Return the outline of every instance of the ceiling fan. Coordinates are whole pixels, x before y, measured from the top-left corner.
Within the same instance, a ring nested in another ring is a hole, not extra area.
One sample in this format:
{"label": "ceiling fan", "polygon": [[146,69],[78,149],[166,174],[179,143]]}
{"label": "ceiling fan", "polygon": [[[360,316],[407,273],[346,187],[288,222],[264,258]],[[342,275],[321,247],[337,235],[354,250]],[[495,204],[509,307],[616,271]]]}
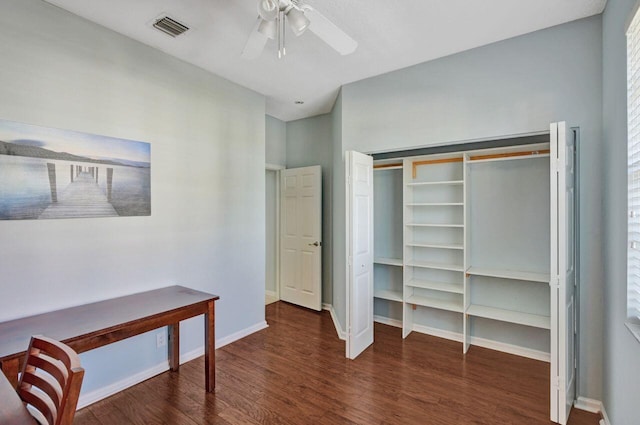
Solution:
{"label": "ceiling fan", "polygon": [[253,59],[258,57],[263,51],[268,40],[277,40],[278,46],[278,57],[282,58],[286,54],[285,41],[285,20],[295,35],[299,36],[308,29],[340,54],[345,55],[352,53],[357,48],[358,43],[324,16],[310,6],[305,4],[300,0],[258,0],[258,17],[241,55],[244,59]]}

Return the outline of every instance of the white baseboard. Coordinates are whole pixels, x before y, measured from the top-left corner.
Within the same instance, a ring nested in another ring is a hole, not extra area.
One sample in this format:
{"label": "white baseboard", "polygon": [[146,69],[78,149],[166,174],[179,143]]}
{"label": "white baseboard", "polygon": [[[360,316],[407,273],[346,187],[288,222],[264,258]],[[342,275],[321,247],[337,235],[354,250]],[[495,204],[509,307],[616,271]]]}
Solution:
{"label": "white baseboard", "polygon": [[593,413],[600,413],[603,409],[603,405],[601,401],[584,397],[578,397],[574,403],[574,407],[578,409]]}
{"label": "white baseboard", "polygon": [[603,418],[600,422],[600,425],[611,425],[611,423],[609,419],[603,404],[602,405],[601,414]]}
{"label": "white baseboard", "polygon": [[471,345],[478,346],[494,350],[503,352],[550,363],[551,358],[549,353],[514,345],[476,337],[471,337],[470,341]]}
{"label": "white baseboard", "polygon": [[599,413],[603,417],[599,422],[600,425],[611,425],[602,401],[588,398],[584,397],[578,397],[574,404],[575,408],[593,413]]}
{"label": "white baseboard", "polygon": [[85,394],[81,394],[78,401],[77,408],[78,410],[108,397],[157,375],[163,373],[169,369],[168,361],[157,365],[124,379]]}
{"label": "white baseboard", "polygon": [[[77,410],[106,398],[128,388],[164,372],[169,370],[168,360],[131,376],[85,394],[81,394],[78,401]],[[253,333],[268,327],[266,320],[257,324],[217,340],[215,344],[217,349],[243,338]],[[204,345],[196,349],[180,355],[180,365],[204,355]]]}
{"label": "white baseboard", "polygon": [[216,349],[223,347],[233,342],[241,339],[251,334],[264,329],[268,327],[267,321],[263,321],[254,325],[224,337],[225,338],[216,339]]}
{"label": "white baseboard", "polygon": [[323,310],[326,310],[330,312],[330,315],[332,319],[339,339],[344,340],[346,340],[346,331],[342,329],[342,328],[337,318],[334,307],[330,304],[328,304],[324,303],[322,306]]}
{"label": "white baseboard", "polygon": [[376,322],[395,327],[399,328],[403,328],[402,321],[382,316],[374,315],[374,322]]}
{"label": "white baseboard", "polygon": [[[550,362],[550,354],[548,353],[522,347],[486,339],[477,337],[470,337],[470,344],[490,349],[546,362]],[[463,342],[463,336],[461,333],[434,328],[422,325],[414,324],[413,331],[458,342]]]}
{"label": "white baseboard", "polygon": [[266,305],[279,301],[279,299],[276,292],[275,291],[265,290],[265,305]]}
{"label": "white baseboard", "polygon": [[463,338],[462,334],[456,332],[439,329],[417,324],[414,324],[412,330],[421,333],[442,338],[458,342],[462,342]]}

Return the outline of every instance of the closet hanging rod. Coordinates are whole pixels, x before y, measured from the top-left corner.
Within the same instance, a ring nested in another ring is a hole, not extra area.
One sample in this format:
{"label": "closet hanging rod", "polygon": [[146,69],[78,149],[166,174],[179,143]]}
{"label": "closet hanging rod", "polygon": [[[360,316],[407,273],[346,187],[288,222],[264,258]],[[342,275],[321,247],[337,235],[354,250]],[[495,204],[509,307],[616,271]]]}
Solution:
{"label": "closet hanging rod", "polygon": [[414,179],[417,177],[417,166],[427,165],[458,162],[463,162],[463,158],[459,157],[455,158],[448,158],[433,160],[416,161],[412,163],[412,175]]}
{"label": "closet hanging rod", "polygon": [[380,164],[374,165],[373,169],[379,169],[396,168],[400,168],[402,167],[402,163],[393,163],[391,164]]}
{"label": "closet hanging rod", "polygon": [[484,160],[502,158],[514,157],[531,156],[547,154],[550,154],[550,150],[541,150],[520,152],[516,152],[496,154],[484,155],[472,156],[468,159],[472,161],[480,160]]}

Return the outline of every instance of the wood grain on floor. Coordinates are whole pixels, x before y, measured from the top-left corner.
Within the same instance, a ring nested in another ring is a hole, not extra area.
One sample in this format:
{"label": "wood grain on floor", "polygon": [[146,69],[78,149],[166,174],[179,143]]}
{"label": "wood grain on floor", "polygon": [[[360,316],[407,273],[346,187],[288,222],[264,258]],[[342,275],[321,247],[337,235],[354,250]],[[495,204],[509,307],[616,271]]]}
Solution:
{"label": "wood grain on floor", "polygon": [[[178,373],[166,372],[79,411],[74,424],[80,425],[169,424],[191,425],[208,424],[422,424],[488,424],[549,425],[549,364],[473,346],[467,355],[462,355],[460,343],[414,333],[403,341],[400,329],[380,324],[375,325],[375,343],[354,361],[346,359],[344,342],[339,340],[328,312],[318,313],[280,302],[266,306],[268,328],[217,350],[217,385],[215,393],[204,393],[203,357],[182,365]],[[598,425],[599,416],[574,409],[569,420],[569,425]]]}

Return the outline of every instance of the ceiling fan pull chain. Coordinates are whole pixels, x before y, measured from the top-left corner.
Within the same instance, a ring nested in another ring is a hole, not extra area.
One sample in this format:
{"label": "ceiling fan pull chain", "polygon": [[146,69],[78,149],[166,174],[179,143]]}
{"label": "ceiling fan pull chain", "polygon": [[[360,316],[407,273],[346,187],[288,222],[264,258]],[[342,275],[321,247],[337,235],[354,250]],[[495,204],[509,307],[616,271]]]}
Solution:
{"label": "ceiling fan pull chain", "polygon": [[280,60],[281,56],[281,14],[279,11],[276,19],[277,27],[277,45],[278,57]]}
{"label": "ceiling fan pull chain", "polygon": [[286,14],[282,13],[282,44],[283,58],[286,54],[286,48],[285,43],[286,39],[285,35],[286,33],[286,29],[284,23],[285,15]]}

